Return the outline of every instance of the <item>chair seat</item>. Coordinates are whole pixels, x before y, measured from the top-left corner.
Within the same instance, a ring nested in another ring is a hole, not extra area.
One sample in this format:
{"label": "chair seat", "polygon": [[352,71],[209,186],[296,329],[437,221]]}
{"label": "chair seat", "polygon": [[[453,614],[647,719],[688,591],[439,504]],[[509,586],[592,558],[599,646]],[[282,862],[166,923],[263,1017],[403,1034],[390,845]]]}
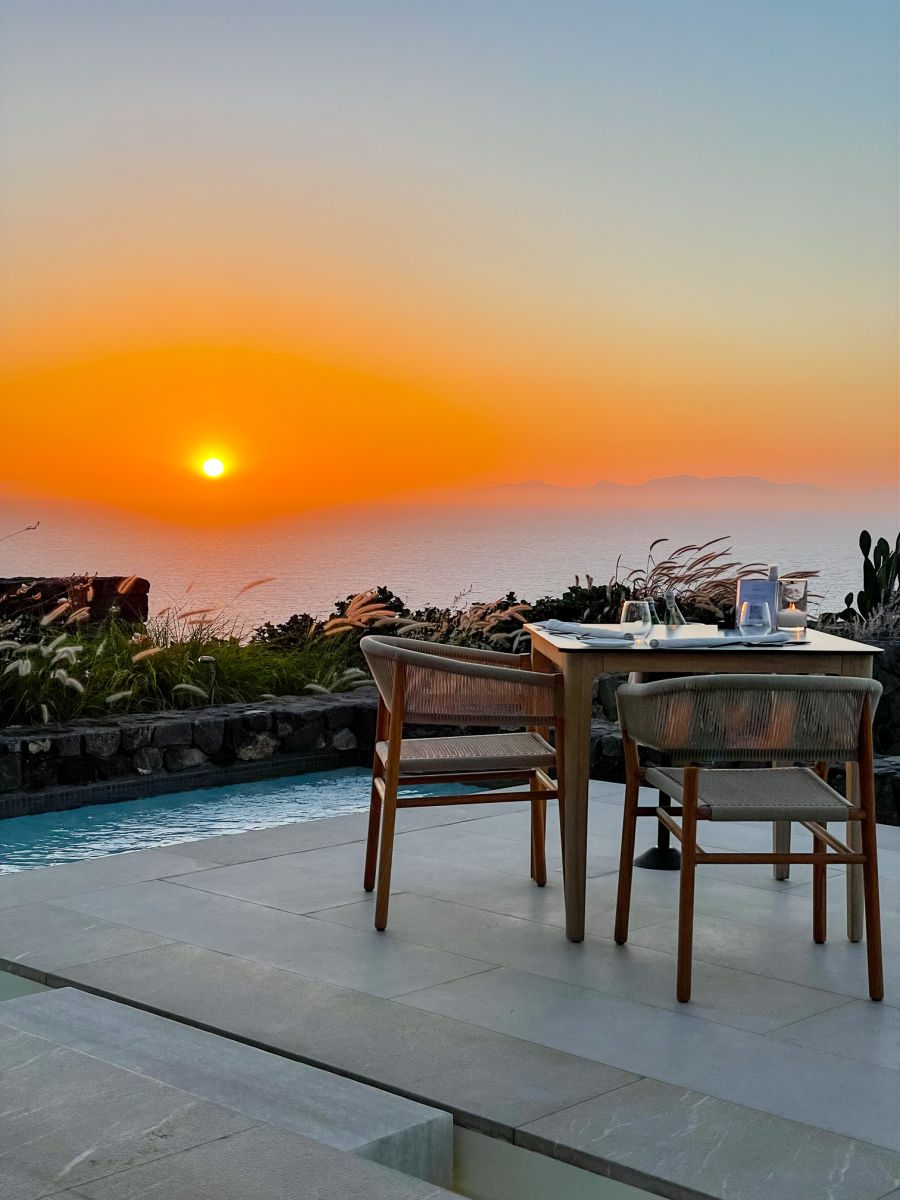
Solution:
{"label": "chair seat", "polygon": [[[506,771],[553,767],[555,763],[554,749],[538,734],[522,732],[413,739],[404,739],[401,744],[400,775]],[[379,742],[375,750],[382,761],[387,762],[388,742]]]}
{"label": "chair seat", "polygon": [[[723,821],[845,821],[853,806],[809,768],[767,768],[763,769],[700,769],[698,783],[698,808],[708,809],[708,819]],[[681,803],[683,794],[683,769],[650,766],[645,773],[645,782]]]}

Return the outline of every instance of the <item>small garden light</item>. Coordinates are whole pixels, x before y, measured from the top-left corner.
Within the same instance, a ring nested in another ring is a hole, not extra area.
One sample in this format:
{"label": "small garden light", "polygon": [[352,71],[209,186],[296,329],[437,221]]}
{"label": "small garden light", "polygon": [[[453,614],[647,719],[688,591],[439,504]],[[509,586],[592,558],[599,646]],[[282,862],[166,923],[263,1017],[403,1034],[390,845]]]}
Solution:
{"label": "small garden light", "polygon": [[214,696],[216,680],[217,666],[215,657],[210,655],[203,655],[198,658],[198,664],[208,665],[210,669],[209,702],[210,704],[214,703]]}

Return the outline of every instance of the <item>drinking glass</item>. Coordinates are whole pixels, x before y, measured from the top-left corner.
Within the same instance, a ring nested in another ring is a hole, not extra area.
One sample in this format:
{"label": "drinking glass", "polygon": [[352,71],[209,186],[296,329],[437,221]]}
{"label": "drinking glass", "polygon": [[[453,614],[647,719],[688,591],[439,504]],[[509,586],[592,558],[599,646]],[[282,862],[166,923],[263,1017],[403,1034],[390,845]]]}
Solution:
{"label": "drinking glass", "polygon": [[620,624],[623,629],[633,634],[636,644],[641,641],[647,642],[653,623],[650,603],[646,601],[628,601],[623,604],[620,616]]}
{"label": "drinking glass", "polygon": [[741,634],[749,637],[766,635],[772,631],[771,613],[768,603],[756,601],[746,601],[741,604],[738,622],[738,627]]}

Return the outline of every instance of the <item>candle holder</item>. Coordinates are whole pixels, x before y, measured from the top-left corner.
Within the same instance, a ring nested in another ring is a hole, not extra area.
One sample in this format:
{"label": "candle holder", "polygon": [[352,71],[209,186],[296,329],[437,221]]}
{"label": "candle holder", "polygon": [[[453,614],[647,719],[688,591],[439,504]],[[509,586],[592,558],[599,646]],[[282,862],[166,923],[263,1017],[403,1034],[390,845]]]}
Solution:
{"label": "candle holder", "polygon": [[806,580],[781,580],[779,584],[776,624],[778,631],[796,632],[803,633],[807,629],[808,611],[808,586]]}

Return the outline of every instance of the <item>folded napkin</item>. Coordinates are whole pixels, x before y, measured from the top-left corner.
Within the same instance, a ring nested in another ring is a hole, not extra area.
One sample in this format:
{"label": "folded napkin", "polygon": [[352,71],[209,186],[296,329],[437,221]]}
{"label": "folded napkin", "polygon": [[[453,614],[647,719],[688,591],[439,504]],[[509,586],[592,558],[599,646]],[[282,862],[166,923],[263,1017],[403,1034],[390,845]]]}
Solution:
{"label": "folded napkin", "polygon": [[612,642],[630,642],[634,640],[633,633],[594,625],[563,621],[555,619],[550,619],[543,622],[535,623],[536,627],[550,633],[601,639]]}
{"label": "folded napkin", "polygon": [[675,650],[697,648],[712,648],[723,649],[736,648],[748,645],[782,645],[790,642],[797,643],[797,639],[786,632],[776,632],[767,634],[743,636],[721,634],[717,636],[673,638],[650,638],[650,647]]}
{"label": "folded napkin", "polygon": [[604,636],[580,635],[577,640],[582,644],[594,648],[607,648],[621,650],[632,650],[637,649],[633,640],[628,640],[621,638],[608,638]]}

